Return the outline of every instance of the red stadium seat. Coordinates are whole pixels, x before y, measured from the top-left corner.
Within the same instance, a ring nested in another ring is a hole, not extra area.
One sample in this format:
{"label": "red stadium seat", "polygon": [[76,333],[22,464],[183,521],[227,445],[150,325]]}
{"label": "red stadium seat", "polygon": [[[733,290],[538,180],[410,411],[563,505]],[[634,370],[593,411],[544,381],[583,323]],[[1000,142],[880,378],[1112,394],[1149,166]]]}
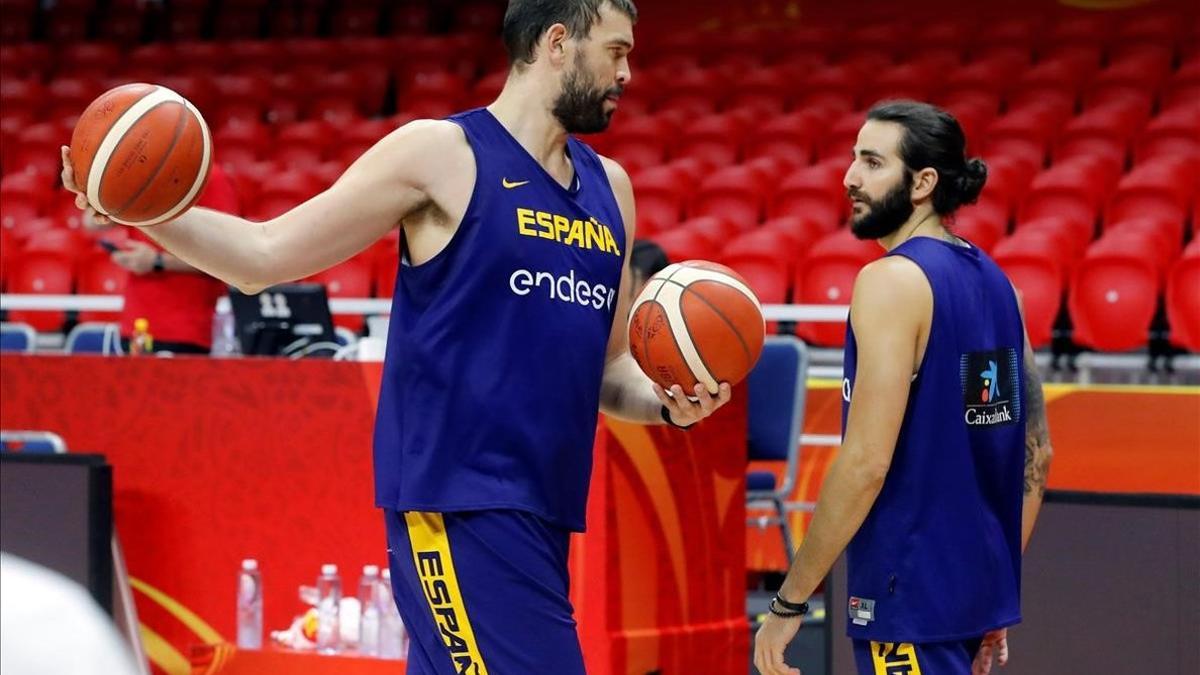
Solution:
{"label": "red stadium seat", "polygon": [[633,181],[637,202],[638,233],[651,233],[672,227],[682,219],[685,194],[690,186],[685,176],[676,168],[668,166],[658,166],[639,172]]}
{"label": "red stadium seat", "polygon": [[[12,262],[7,283],[7,292],[17,294],[71,294],[73,285],[72,264],[70,255],[62,252],[37,250],[24,252]],[[8,321],[28,323],[36,330],[47,332],[60,330],[65,319],[65,314],[59,311],[10,310]]]}
{"label": "red stadium seat", "polygon": [[1073,221],[1075,225],[1074,231],[1081,237],[1087,233],[1085,240],[1090,238],[1104,200],[1112,188],[1120,168],[1098,158],[1080,157],[1054,166],[1036,177],[1018,212],[1018,222],[1028,221],[1044,217],[1059,217]]}
{"label": "red stadium seat", "polygon": [[[798,267],[793,287],[793,302],[800,304],[823,304],[846,305],[850,303],[854,282],[860,269],[883,254],[883,249],[876,242],[859,240],[846,228],[825,237],[813,246],[803,264]],[[797,324],[797,334],[807,341],[825,346],[840,347],[844,345],[845,325],[840,323],[802,323]]]}
{"label": "red stadium seat", "polygon": [[1171,342],[1194,353],[1200,352],[1200,238],[1196,238],[1185,250],[1182,256],[1171,269],[1166,289],[1166,307],[1169,324],[1171,328],[1170,337]]}
{"label": "red stadium seat", "polygon": [[866,120],[866,112],[848,111],[840,114],[823,134],[818,137],[816,148],[816,157],[818,161],[837,159],[845,161],[848,166],[858,134]]}
{"label": "red stadium seat", "polygon": [[[76,293],[88,295],[123,295],[128,281],[129,272],[113,262],[109,254],[101,250],[97,250],[78,261],[76,268]],[[118,312],[88,311],[80,311],[78,322],[111,322],[118,321],[120,316]]]}
{"label": "red stadium seat", "polygon": [[1118,231],[1107,235],[1091,246],[1075,274],[1069,293],[1069,309],[1075,327],[1074,338],[1076,342],[1099,350],[1120,351],[1141,347],[1147,343],[1149,329],[1157,307],[1159,293],[1162,288],[1162,270],[1155,266],[1156,247],[1153,238],[1135,231]]}
{"label": "red stadium seat", "polygon": [[827,234],[823,224],[812,218],[800,216],[782,216],[769,219],[760,225],[760,230],[777,230],[784,233],[794,245],[790,254],[794,265],[798,265],[808,253],[813,244]]}
{"label": "red stadium seat", "polygon": [[996,204],[1002,209],[1005,223],[1007,222],[1017,206],[1024,197],[1039,167],[1028,164],[1025,160],[1015,157],[1001,155],[987,157],[986,161],[988,172],[987,179],[980,196],[980,202]]}
{"label": "red stadium seat", "polygon": [[723,109],[748,108],[765,117],[772,117],[782,114],[787,107],[789,90],[792,83],[790,69],[784,67],[764,68],[760,67],[746,72],[733,81],[734,91],[724,100]]}
{"label": "red stadium seat", "polygon": [[[352,258],[310,277],[308,280],[325,285],[329,298],[371,298],[372,270],[369,262],[359,258]],[[358,332],[362,330],[365,318],[361,315],[338,315],[333,318],[336,325]]]}
{"label": "red stadium seat", "polygon": [[[223,42],[194,40],[175,41],[174,48],[174,57],[179,63],[186,64],[189,69],[202,69],[217,73],[227,70],[231,63],[232,55],[230,51]],[[161,68],[163,64],[156,64]]]}
{"label": "red stadium seat", "polygon": [[1200,192],[1200,184],[1196,177],[1200,169],[1200,158],[1163,157],[1150,162],[1141,164],[1120,179],[1107,209],[1106,220],[1113,222],[1139,216],[1156,216],[1182,224],[1187,219],[1188,207],[1194,196]]}
{"label": "red stadium seat", "polygon": [[218,159],[224,163],[238,165],[253,162],[266,157],[271,151],[272,147],[270,130],[266,125],[256,122],[251,123],[235,123],[224,126],[216,130],[213,135],[214,151]]}
{"label": "red stadium seat", "polygon": [[332,149],[332,158],[350,164],[379,141],[398,127],[391,121],[384,119],[371,119],[358,121],[346,128],[337,144]]}
{"label": "red stadium seat", "polygon": [[51,193],[50,184],[46,176],[34,173],[18,173],[4,176],[0,183],[0,227],[11,229],[20,221],[35,218],[41,215],[48,204]]}
{"label": "red stadium seat", "polygon": [[814,142],[820,134],[820,115],[807,112],[796,112],[774,117],[761,126],[756,126],[750,130],[743,148],[745,159],[750,160],[762,157],[775,157],[796,166],[803,166],[809,164],[812,158]]}
{"label": "red stadium seat", "polygon": [[248,209],[248,215],[252,220],[265,221],[281,215],[316,194],[320,188],[320,183],[311,173],[295,170],[289,170],[269,177],[261,186],[257,202],[253,208]]}
{"label": "red stadium seat", "polygon": [[1036,348],[1049,343],[1054,322],[1061,306],[1065,280],[1065,269],[1058,247],[1061,241],[1047,230],[1032,230],[1027,232],[1020,232],[999,242],[994,249],[994,258],[1021,295],[1026,328],[1032,346]]}
{"label": "red stadium seat", "polygon": [[859,107],[866,109],[881,101],[901,99],[925,100],[930,98],[940,72],[931,63],[909,63],[892,66],[876,76],[871,88],[863,93]]}
{"label": "red stadium seat", "polygon": [[832,232],[845,222],[848,211],[848,201],[842,181],[844,173],[829,163],[801,169],[789,175],[779,186],[770,203],[768,214],[772,217],[791,215],[810,217],[824,224],[826,231]]}
{"label": "red stadium seat", "polygon": [[814,71],[800,84],[799,89],[802,93],[794,100],[794,108],[803,109],[819,105],[825,105],[845,111],[853,110],[857,104],[860,92],[863,87],[862,74],[855,68],[842,64],[822,68]]}
{"label": "red stadium seat", "polygon": [[671,157],[694,157],[714,167],[724,166],[736,163],[739,153],[740,143],[745,127],[737,116],[728,114],[702,117],[687,125],[682,129],[671,150]]}
{"label": "red stadium seat", "polygon": [[1153,260],[1156,267],[1165,272],[1179,256],[1182,248],[1182,222],[1166,218],[1151,216],[1139,216],[1110,224],[1104,231],[1104,236],[1123,236],[1128,233],[1134,233],[1138,236],[1149,239],[1154,246],[1155,256]]}
{"label": "red stadium seat", "polygon": [[449,114],[459,109],[467,94],[467,87],[465,79],[458,75],[442,71],[415,73],[398,89],[397,108],[401,110],[428,113],[428,117],[440,117],[442,112]]}
{"label": "red stadium seat", "polygon": [[663,163],[667,150],[667,145],[674,134],[673,124],[666,118],[658,116],[640,116],[624,119],[618,119],[611,132],[611,136],[602,135],[605,148],[611,156],[627,168],[656,166]]}
{"label": "red stadium seat", "polygon": [[360,36],[367,37],[375,34],[382,17],[382,7],[377,4],[339,6],[331,18],[331,33],[336,36]]}
{"label": "red stadium seat", "polygon": [[715,253],[729,241],[745,231],[731,220],[718,216],[700,216],[698,217],[690,218],[680,223],[677,229],[685,229],[696,233],[705,238]]}
{"label": "red stadium seat", "polygon": [[331,138],[331,127],[322,121],[314,121],[300,122],[285,126],[280,129],[277,136],[273,158],[285,166],[296,168],[305,168],[321,162]]}
{"label": "red stadium seat", "polygon": [[269,77],[259,74],[226,74],[213,77],[214,90],[218,100],[217,110],[212,125],[218,127],[226,125],[233,121],[248,123],[257,123],[264,119],[266,109],[272,101],[272,90]]}
{"label": "red stadium seat", "polygon": [[[15,220],[12,226],[4,228],[18,242],[23,244],[31,239],[38,239],[43,232],[64,229],[56,219],[47,217],[35,217]],[[55,235],[56,238],[64,235]],[[67,248],[73,249],[73,245]]]}
{"label": "red stadium seat", "polygon": [[1072,157],[1100,155],[1120,165],[1124,165],[1130,139],[1145,123],[1149,116],[1151,102],[1147,97],[1115,101],[1093,108],[1070,120],[1057,137],[1054,150],[1054,161],[1059,162]]}
{"label": "red stadium seat", "polygon": [[1136,142],[1134,150],[1135,161],[1139,163],[1158,156],[1180,155],[1187,156],[1200,156],[1200,105],[1183,105],[1163,110],[1149,122]]}
{"label": "red stadium seat", "polygon": [[[791,277],[789,261],[781,251],[790,243],[787,236],[778,231],[760,230],[745,234],[729,243],[720,254],[719,261],[741,275],[747,282],[762,304],[782,304],[787,302],[789,285]],[[777,324],[768,321],[767,330],[770,334],[777,332]],[[773,255],[770,247],[775,247]]]}
{"label": "red stadium seat", "polygon": [[28,127],[19,134],[17,147],[12,158],[16,166],[22,170],[33,171],[45,176],[56,176],[62,171],[62,164],[60,147],[69,143],[69,136],[59,125],[50,123],[40,123]]}
{"label": "red stadium seat", "polygon": [[708,260],[714,257],[718,249],[708,238],[694,230],[682,227],[677,227],[668,231],[654,235],[653,241],[661,247],[672,262],[681,262],[687,260]]}
{"label": "red stadium seat", "polygon": [[1161,103],[1164,110],[1178,105],[1194,105],[1200,90],[1200,52],[1196,52],[1192,57],[1184,61],[1176,72],[1169,77],[1163,88]]}
{"label": "red stadium seat", "polygon": [[743,166],[728,166],[715,172],[701,183],[698,190],[692,198],[687,210],[689,216],[693,217],[710,215],[724,218],[733,222],[742,230],[751,229],[761,221],[765,204],[767,187],[756,172]]}
{"label": "red stadium seat", "polygon": [[998,241],[1004,237],[1008,228],[1008,212],[997,202],[981,202],[960,208],[953,216],[949,223],[951,231],[986,252],[990,253]]}

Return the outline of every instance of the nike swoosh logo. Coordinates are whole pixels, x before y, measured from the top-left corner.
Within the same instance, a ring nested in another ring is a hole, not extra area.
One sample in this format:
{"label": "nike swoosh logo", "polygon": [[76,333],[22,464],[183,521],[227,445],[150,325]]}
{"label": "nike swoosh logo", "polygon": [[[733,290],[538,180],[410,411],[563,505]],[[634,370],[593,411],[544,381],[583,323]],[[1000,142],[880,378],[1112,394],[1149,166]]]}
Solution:
{"label": "nike swoosh logo", "polygon": [[502,178],[502,183],[503,187],[507,189],[511,189],[525,185],[529,183],[529,180],[512,182],[506,178]]}

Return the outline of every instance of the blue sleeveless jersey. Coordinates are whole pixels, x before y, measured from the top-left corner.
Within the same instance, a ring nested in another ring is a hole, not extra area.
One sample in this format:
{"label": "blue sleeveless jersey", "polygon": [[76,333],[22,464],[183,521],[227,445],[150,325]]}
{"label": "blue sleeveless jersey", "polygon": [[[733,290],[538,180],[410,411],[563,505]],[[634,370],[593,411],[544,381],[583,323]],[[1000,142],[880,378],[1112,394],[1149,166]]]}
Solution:
{"label": "blue sleeveless jersey", "polygon": [[[1025,437],[1023,331],[1014,291],[1006,277],[989,257],[977,249],[926,237],[913,237],[889,252],[915,261],[927,277],[933,292],[933,316],[925,354],[912,385],[892,463],[877,501],[847,549],[849,637],[884,642],[928,642],[967,639],[1020,621],[1021,524]],[[857,356],[853,329],[848,325],[843,388],[843,430],[855,379]]]}
{"label": "blue sleeveless jersey", "polygon": [[571,137],[566,144],[576,173],[570,189],[557,183],[486,109],[475,109],[448,118],[462,128],[476,158],[476,183],[462,222],[447,246],[426,263],[401,266],[395,290],[374,438],[376,505],[394,510],[443,512],[517,508],[570,529],[583,530],[606,348],[617,304],[626,241],[622,218],[600,159],[591,148]]}

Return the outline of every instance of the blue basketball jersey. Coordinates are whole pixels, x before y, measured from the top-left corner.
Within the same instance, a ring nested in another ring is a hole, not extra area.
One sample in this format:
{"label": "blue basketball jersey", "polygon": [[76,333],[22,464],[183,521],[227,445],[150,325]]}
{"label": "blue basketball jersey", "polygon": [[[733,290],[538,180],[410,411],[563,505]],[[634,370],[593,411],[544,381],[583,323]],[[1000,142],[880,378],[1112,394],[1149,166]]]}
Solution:
{"label": "blue basketball jersey", "polygon": [[626,246],[624,224],[598,154],[577,139],[569,138],[566,146],[576,172],[571,188],[565,188],[549,175],[486,109],[475,109],[448,118],[462,128],[475,156],[477,182],[458,231],[442,251],[421,265],[402,265],[396,283],[374,438],[376,505],[398,511],[450,512],[486,509],[519,509],[570,529],[583,530],[606,348],[617,304]]}
{"label": "blue basketball jersey", "polygon": [[[926,237],[913,237],[888,253],[909,258],[922,269],[933,291],[933,314],[927,348],[911,388],[891,467],[874,506],[847,549],[849,637],[882,642],[928,642],[967,639],[1020,621],[1021,518],[1023,495],[1025,416],[1023,396],[1023,332],[1015,293],[1006,277],[989,257],[977,249]],[[843,389],[843,430],[856,376],[856,341],[848,324]]]}

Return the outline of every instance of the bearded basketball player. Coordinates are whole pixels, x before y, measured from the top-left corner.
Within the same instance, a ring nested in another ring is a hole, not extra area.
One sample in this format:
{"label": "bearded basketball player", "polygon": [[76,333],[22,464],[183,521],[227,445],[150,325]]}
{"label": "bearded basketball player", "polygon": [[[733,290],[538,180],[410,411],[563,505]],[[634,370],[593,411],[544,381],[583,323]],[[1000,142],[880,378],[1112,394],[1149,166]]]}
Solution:
{"label": "bearded basketball player", "polygon": [[852,296],[844,360],[843,445],[824,483],[810,528],[755,640],[755,664],[764,675],[799,672],[783,663],[783,651],[800,627],[808,599],[844,549],[848,565],[848,627],[860,675],[959,675],[988,672],[994,660],[1008,662],[1007,627],[1020,621],[1020,559],[1039,510],[1051,454],[1041,385],[1013,287],[992,260],[975,246],[954,235],[947,222],[958,207],[976,200],[987,178],[984,162],[966,157],[962,128],[950,114],[925,103],[895,102],[873,107],[860,131],[844,184],[854,205],[851,229],[859,238],[877,240],[888,254],[860,270]]}
{"label": "bearded basketball player", "polygon": [[[402,229],[403,259],[395,290],[374,440],[376,504],[385,511],[394,596],[413,639],[407,671],[412,674],[585,672],[568,593],[568,535],[583,529],[597,411],[635,422],[690,426],[730,400],[727,382],[714,397],[705,390],[659,389],[640,371],[626,347],[628,252],[634,240],[635,207],[629,177],[618,164],[597,154],[571,134],[604,131],[628,83],[636,8],[630,0],[510,0],[502,28],[511,68],[504,90],[491,105],[440,120],[415,121],[391,133],[356,161],[331,188],[274,220],[257,224],[199,207],[145,232],[178,257],[248,293],[318,272],[356,254],[397,226]],[[64,183],[75,188],[65,148]]]}

